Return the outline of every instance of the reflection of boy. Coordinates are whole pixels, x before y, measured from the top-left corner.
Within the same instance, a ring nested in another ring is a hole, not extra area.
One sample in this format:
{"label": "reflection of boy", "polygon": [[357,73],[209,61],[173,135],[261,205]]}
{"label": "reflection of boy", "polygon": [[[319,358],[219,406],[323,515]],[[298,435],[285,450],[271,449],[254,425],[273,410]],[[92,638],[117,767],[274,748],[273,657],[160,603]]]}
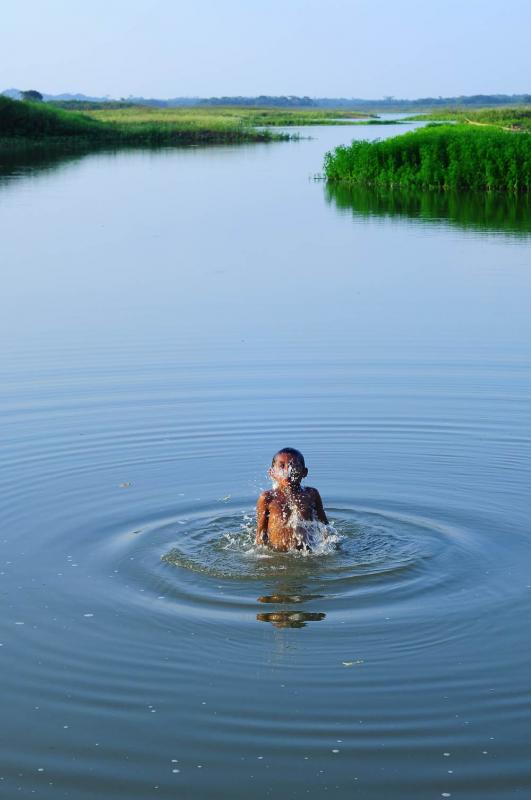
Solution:
{"label": "reflection of boy", "polygon": [[274,483],[274,489],[261,493],[257,503],[257,522],[256,543],[267,545],[274,550],[284,552],[293,549],[310,549],[307,522],[318,521],[324,524],[329,524],[319,492],[315,488],[301,487],[301,481],[308,473],[302,453],[292,448],[283,448],[274,455],[269,474]]}

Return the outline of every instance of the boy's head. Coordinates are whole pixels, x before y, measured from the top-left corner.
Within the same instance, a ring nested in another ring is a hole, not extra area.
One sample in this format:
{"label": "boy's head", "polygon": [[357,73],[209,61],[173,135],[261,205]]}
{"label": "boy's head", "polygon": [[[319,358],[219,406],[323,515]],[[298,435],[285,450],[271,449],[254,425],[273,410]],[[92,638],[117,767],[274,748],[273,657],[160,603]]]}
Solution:
{"label": "boy's head", "polygon": [[305,463],[304,457],[301,452],[293,448],[286,447],[281,449],[274,455],[269,473],[271,478],[280,485],[298,485],[308,473]]}

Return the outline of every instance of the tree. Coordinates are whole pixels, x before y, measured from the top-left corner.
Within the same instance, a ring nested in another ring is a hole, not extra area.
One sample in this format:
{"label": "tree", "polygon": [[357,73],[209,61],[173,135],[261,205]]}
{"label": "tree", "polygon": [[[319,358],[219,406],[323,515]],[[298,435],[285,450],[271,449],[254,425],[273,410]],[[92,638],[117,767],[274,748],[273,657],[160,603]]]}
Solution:
{"label": "tree", "polygon": [[35,90],[27,90],[25,91],[21,91],[21,98],[23,101],[36,102],[43,102],[43,95],[39,92]]}

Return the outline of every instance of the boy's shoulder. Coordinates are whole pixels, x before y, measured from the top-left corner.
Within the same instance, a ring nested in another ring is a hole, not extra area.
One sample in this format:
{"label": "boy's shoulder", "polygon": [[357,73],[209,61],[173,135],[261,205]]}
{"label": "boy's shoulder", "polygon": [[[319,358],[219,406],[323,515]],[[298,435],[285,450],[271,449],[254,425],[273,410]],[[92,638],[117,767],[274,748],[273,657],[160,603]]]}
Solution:
{"label": "boy's shoulder", "polygon": [[271,501],[274,495],[274,494],[273,490],[265,490],[259,495],[257,503],[267,503]]}
{"label": "boy's shoulder", "polygon": [[316,488],[312,487],[305,486],[304,489],[308,496],[315,497],[316,497],[320,496],[319,492]]}

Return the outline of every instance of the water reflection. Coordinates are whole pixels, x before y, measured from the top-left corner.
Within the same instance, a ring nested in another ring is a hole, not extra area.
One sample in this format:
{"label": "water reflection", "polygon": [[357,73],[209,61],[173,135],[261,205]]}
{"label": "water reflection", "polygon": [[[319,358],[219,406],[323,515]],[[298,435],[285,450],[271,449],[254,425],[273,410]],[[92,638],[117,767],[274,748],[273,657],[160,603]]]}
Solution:
{"label": "water reflection", "polygon": [[140,147],[136,145],[111,146],[106,143],[88,145],[82,142],[70,142],[66,147],[64,143],[43,147],[36,147],[30,144],[22,144],[12,149],[0,149],[0,189],[11,184],[14,180],[24,177],[35,177],[54,172],[59,172],[64,168],[69,167],[84,160],[88,156],[95,155],[118,156],[125,151],[135,152],[163,153],[173,149],[180,149],[154,145]]}
{"label": "water reflection", "polygon": [[[323,612],[310,612],[302,611],[298,609],[289,608],[287,609],[256,613],[256,617],[257,621],[268,622],[277,628],[301,628],[306,626],[308,622],[322,621],[327,615]],[[316,594],[306,594],[302,592],[282,592],[282,591],[274,594],[261,596],[257,598],[258,602],[269,604],[285,604],[294,605],[301,604],[316,599],[322,598],[324,595]]]}
{"label": "water reflection", "polygon": [[309,621],[322,621],[327,615],[322,612],[281,611],[267,613],[258,613],[256,616],[257,620],[271,623],[275,628],[301,628],[306,626]]}
{"label": "water reflection", "polygon": [[302,603],[314,599],[318,599],[323,597],[323,595],[317,594],[274,594],[259,597],[258,601],[262,603]]}
{"label": "water reflection", "polygon": [[422,222],[437,223],[468,230],[488,232],[497,232],[513,236],[528,236],[531,232],[531,200],[528,195],[507,195],[499,193],[443,192],[433,191],[419,191],[400,189],[371,188],[336,184],[325,184],[326,200],[341,210],[350,210],[354,217],[408,218]]}
{"label": "water reflection", "polygon": [[95,149],[80,145],[67,149],[63,147],[51,148],[19,148],[12,150],[0,150],[0,189],[14,178],[25,176],[35,176],[39,174],[52,172],[80,161]]}

